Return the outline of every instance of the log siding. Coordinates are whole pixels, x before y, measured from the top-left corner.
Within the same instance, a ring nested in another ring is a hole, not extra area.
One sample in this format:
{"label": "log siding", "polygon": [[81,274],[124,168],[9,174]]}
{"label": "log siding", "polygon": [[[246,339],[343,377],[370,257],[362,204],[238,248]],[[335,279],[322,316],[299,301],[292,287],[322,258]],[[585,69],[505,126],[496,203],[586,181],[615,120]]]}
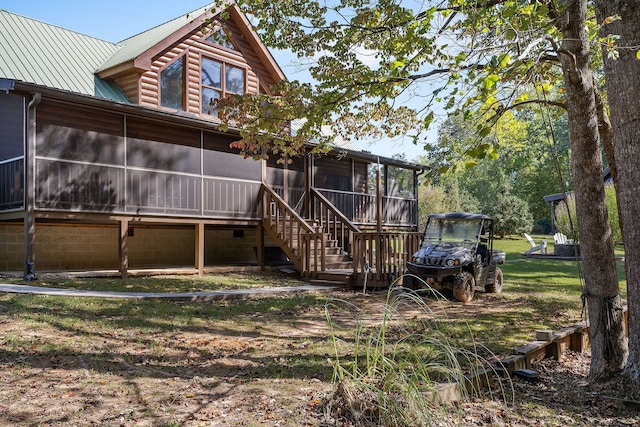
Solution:
{"label": "log siding", "polygon": [[245,71],[245,89],[247,93],[259,93],[261,82],[265,85],[271,85],[275,83],[266,78],[268,74],[266,69],[260,65],[258,56],[249,44],[242,38],[239,28],[231,23],[227,23],[232,41],[238,50],[229,49],[204,41],[212,32],[208,29],[195,31],[181,42],[154,59],[151,65],[151,69],[141,74],[134,73],[118,78],[116,82],[133,103],[156,108],[163,108],[160,104],[160,74],[162,70],[180,57],[184,55],[185,59],[185,112],[201,115],[201,65],[203,57],[241,68]]}

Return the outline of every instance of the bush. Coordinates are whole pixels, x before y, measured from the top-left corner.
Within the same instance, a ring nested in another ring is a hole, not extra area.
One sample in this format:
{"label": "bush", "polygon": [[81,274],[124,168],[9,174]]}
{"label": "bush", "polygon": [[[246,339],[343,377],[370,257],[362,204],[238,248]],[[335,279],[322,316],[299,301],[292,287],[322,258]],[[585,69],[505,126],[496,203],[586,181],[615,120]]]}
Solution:
{"label": "bush", "polygon": [[541,218],[536,221],[532,230],[532,233],[537,234],[550,234],[552,230],[552,225],[550,220],[545,218]]}
{"label": "bush", "polygon": [[533,220],[526,202],[514,195],[509,194],[499,196],[492,207],[490,214],[495,217],[495,233],[502,237],[509,234],[521,234],[531,231]]}

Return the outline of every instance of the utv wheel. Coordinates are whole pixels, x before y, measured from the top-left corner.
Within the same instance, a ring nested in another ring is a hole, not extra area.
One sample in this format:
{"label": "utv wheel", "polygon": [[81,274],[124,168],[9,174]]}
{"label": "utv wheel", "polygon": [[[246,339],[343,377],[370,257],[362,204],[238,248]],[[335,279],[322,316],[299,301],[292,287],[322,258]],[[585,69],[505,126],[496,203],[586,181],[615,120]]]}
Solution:
{"label": "utv wheel", "polygon": [[402,278],[402,286],[409,289],[414,290],[417,288],[416,280],[415,279],[411,274],[410,272],[406,272]]}
{"label": "utv wheel", "polygon": [[496,267],[496,270],[494,274],[494,283],[485,285],[485,291],[488,293],[500,293],[502,292],[503,284],[503,276],[502,272],[500,268]]}
{"label": "utv wheel", "polygon": [[468,272],[464,271],[455,276],[453,283],[453,297],[457,300],[466,303],[471,302],[474,296],[475,288],[475,280],[472,274]]}

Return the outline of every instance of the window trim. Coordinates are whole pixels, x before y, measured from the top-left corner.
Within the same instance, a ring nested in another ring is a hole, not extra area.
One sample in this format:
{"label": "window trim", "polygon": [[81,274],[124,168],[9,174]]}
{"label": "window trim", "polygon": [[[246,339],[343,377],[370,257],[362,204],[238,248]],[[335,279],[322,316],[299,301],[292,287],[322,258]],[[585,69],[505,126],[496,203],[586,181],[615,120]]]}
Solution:
{"label": "window trim", "polygon": [[[223,99],[227,97],[231,94],[243,94],[247,93],[248,81],[248,67],[242,63],[242,65],[234,62],[225,60],[205,53],[200,53],[199,84],[200,88],[199,92],[200,100],[200,114],[208,116],[203,109],[203,92],[204,88],[218,92],[221,95],[219,99]],[[208,60],[216,62],[221,65],[220,88],[204,84],[202,76],[202,72],[204,60]],[[229,66],[242,70],[244,79],[243,85],[244,89],[243,93],[232,92],[227,90],[227,76],[226,67]]]}

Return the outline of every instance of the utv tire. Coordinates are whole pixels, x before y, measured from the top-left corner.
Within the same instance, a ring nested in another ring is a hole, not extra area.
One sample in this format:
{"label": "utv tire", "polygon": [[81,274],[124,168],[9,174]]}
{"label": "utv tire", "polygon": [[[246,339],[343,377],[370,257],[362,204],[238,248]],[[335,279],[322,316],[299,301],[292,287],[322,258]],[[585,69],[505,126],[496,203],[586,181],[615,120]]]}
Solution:
{"label": "utv tire", "polygon": [[407,271],[403,276],[402,279],[402,286],[409,289],[414,290],[418,287],[417,286],[416,279],[412,276],[410,272]]}
{"label": "utv tire", "polygon": [[475,288],[475,280],[472,274],[468,272],[464,271],[455,276],[453,283],[453,297],[457,300],[466,303],[471,302],[474,296]]}
{"label": "utv tire", "polygon": [[500,293],[502,292],[503,284],[503,276],[502,272],[500,268],[496,267],[496,269],[494,275],[494,283],[485,285],[485,292],[490,293]]}

